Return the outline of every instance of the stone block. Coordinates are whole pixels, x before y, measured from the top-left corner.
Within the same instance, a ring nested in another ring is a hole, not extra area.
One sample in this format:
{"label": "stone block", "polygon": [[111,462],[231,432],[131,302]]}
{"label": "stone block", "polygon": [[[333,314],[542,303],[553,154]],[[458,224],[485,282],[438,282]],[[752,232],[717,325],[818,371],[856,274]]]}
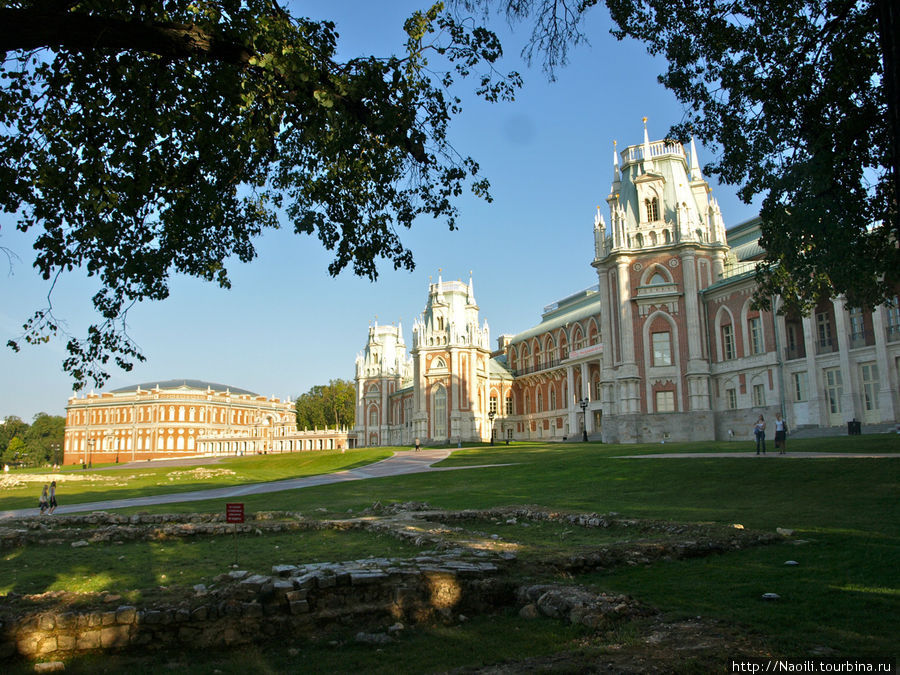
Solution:
{"label": "stone block", "polygon": [[50,631],[54,629],[56,625],[56,621],[54,615],[43,615],[39,618],[39,622],[38,622],[40,630],[45,631]]}
{"label": "stone block", "polygon": [[253,602],[248,603],[242,603],[241,615],[246,618],[261,618],[263,615],[263,608],[259,603]]}
{"label": "stone block", "polygon": [[293,602],[307,599],[308,591],[304,589],[302,590],[293,590],[286,593],[285,597],[288,602]]}
{"label": "stone block", "polygon": [[58,649],[62,651],[70,651],[74,649],[76,644],[76,640],[74,636],[66,634],[59,634],[57,638]]}
{"label": "stone block", "polygon": [[28,637],[20,638],[17,642],[17,650],[19,654],[26,656],[31,656],[37,653],[39,643],[37,638],[32,635],[26,636]]}
{"label": "stone block", "polygon": [[63,630],[73,628],[78,624],[78,615],[72,612],[66,612],[56,616],[56,623],[57,627]]}
{"label": "stone block", "polygon": [[289,607],[291,614],[304,614],[309,612],[309,605],[307,600],[297,600],[289,603]]}
{"label": "stone block", "polygon": [[87,631],[78,636],[76,643],[76,649],[81,650],[96,649],[101,646],[101,634],[100,630],[90,630],[92,631]]}
{"label": "stone block", "polygon": [[137,611],[135,607],[131,606],[120,606],[116,612],[116,623],[120,625],[130,625],[135,623]]}
{"label": "stone block", "polygon": [[51,662],[36,663],[34,666],[34,672],[38,673],[65,672],[65,663],[61,661],[49,661]]}
{"label": "stone block", "polygon": [[205,606],[200,606],[191,611],[190,615],[191,621],[205,621],[208,616],[208,608]]}
{"label": "stone block", "polygon": [[57,636],[52,636],[43,639],[39,643],[37,651],[37,654],[48,654],[57,651],[58,647]]}
{"label": "stone block", "polygon": [[116,625],[116,611],[109,611],[107,612],[103,612],[101,616],[101,625],[106,626]]}
{"label": "stone block", "polygon": [[143,623],[150,625],[153,625],[162,623],[163,613],[159,611],[155,610],[150,610],[143,613]]}
{"label": "stone block", "polygon": [[129,626],[109,626],[101,629],[100,634],[100,643],[103,648],[113,648],[126,646],[129,642]]}

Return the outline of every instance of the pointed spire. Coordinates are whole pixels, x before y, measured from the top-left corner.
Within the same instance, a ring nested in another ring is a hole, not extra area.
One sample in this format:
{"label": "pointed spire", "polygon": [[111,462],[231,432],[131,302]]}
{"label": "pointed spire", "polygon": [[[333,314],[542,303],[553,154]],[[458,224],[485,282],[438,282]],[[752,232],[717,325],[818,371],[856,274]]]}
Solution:
{"label": "pointed spire", "polygon": [[621,177],[620,174],[617,147],[617,141],[615,140],[613,141],[614,147],[614,182],[619,182]]}
{"label": "pointed spire", "polygon": [[646,116],[642,118],[644,127],[643,153],[642,171],[645,173],[654,167],[651,155],[651,150],[647,126],[647,118]]}
{"label": "pointed spire", "polygon": [[694,138],[692,135],[690,143],[690,177],[692,181],[701,180],[703,179],[702,174],[698,160],[696,147]]}
{"label": "pointed spire", "polygon": [[470,270],[470,274],[467,291],[467,300],[468,304],[475,304],[474,293],[474,287],[473,283],[472,270]]}

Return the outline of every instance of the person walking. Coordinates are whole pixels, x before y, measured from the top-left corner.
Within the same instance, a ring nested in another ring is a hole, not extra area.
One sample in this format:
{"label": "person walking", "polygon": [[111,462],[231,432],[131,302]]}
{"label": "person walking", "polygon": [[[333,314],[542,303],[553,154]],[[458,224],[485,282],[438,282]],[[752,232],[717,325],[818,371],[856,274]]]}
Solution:
{"label": "person walking", "polygon": [[418,452],[419,452],[421,448],[420,439],[417,437],[415,440],[415,451]]}
{"label": "person walking", "polygon": [[786,454],[786,442],[787,426],[785,421],[782,417],[781,413],[776,413],[775,418],[775,447],[779,450],[779,454]]}
{"label": "person walking", "polygon": [[48,489],[48,485],[44,484],[43,486],[41,495],[39,500],[39,504],[40,514],[43,515],[49,507]]}
{"label": "person walking", "polygon": [[49,492],[49,507],[48,514],[52,514],[57,506],[56,491],[56,481],[52,481],[50,485]]}
{"label": "person walking", "polygon": [[759,455],[761,448],[763,456],[766,454],[765,439],[765,434],[766,424],[763,415],[759,415],[759,417],[753,428],[753,430],[756,442],[756,454]]}

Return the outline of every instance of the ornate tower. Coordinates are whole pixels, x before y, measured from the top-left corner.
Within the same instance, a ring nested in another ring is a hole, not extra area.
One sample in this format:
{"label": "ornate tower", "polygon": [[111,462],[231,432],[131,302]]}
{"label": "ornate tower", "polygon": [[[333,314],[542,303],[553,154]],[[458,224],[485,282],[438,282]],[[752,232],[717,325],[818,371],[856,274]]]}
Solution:
{"label": "ornate tower", "polygon": [[603,301],[610,311],[603,312],[604,334],[612,337],[604,354],[603,398],[604,412],[619,419],[608,440],[630,441],[647,434],[649,416],[660,412],[699,413],[684,424],[704,425],[710,408],[708,355],[702,337],[703,320],[698,294],[721,277],[727,248],[724,223],[716,200],[710,197],[711,188],[702,176],[693,139],[690,145],[690,158],[681,143],[668,140],[650,142],[645,117],[643,142],[614,153],[612,186],[606,199],[610,214],[609,228],[598,210],[594,223],[595,261]]}
{"label": "ornate tower", "polygon": [[402,333],[402,326],[380,326],[376,324],[369,327],[368,341],[363,352],[356,356],[356,432],[359,446],[375,446],[389,443],[387,430],[392,421],[388,402],[390,396],[411,382],[412,370],[412,361],[408,355]]}
{"label": "ornate tower", "polygon": [[443,282],[439,276],[438,283],[430,283],[424,313],[414,322],[412,355],[414,380],[413,425],[417,436],[434,442],[482,440],[488,438],[486,390],[489,377],[490,335],[487,322],[480,326],[472,279],[467,284],[461,281]]}

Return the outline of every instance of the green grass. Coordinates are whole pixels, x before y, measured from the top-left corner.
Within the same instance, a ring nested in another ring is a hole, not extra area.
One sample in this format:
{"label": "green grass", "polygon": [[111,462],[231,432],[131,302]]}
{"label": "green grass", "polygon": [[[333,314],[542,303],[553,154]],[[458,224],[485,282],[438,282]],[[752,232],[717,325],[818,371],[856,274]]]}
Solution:
{"label": "green grass", "polygon": [[[618,456],[662,451],[660,445],[616,446],[597,444],[549,445],[518,443],[458,451],[441,465],[461,470],[357,481],[242,498],[248,511],[289,510],[334,517],[356,513],[374,503],[424,501],[438,508],[479,508],[531,504],[557,509],[620,514],[625,517],[733,524],[771,532],[778,527],[790,528],[809,543],[799,546],[782,544],[699,559],[665,562],[589,575],[571,581],[630,594],[677,616],[701,616],[722,620],[766,642],[775,654],[800,658],[823,646],[844,657],[898,657],[894,618],[900,614],[900,502],[900,457],[803,459],[790,457],[634,459]],[[466,641],[490,640],[492,618],[483,617],[441,634],[423,630],[380,652],[361,648],[316,652],[316,663],[336,663],[333,670],[377,672],[386,667],[397,670],[401,653],[420,666],[408,672],[425,672],[481,663],[486,656],[481,650],[467,656]],[[888,434],[791,441],[790,451],[893,453],[900,451],[900,438]],[[523,656],[545,636],[550,649],[570,648],[574,638],[552,620],[521,624],[517,618],[496,619],[504,631],[519,629],[530,635],[517,648]],[[561,540],[558,528],[506,528],[500,534],[508,541],[520,534],[527,544],[545,552]],[[751,443],[665,444],[665,452],[716,452],[733,447],[748,452]],[[241,651],[262,672],[278,672],[285,665],[278,655],[255,649]],[[161,512],[224,511],[224,500],[140,509]],[[333,559],[348,559],[341,541],[334,541]],[[783,599],[770,604],[759,599],[764,592],[777,592]],[[74,575],[67,563],[54,559],[56,573]],[[784,567],[787,559],[798,560],[798,567]],[[454,639],[462,645],[457,656],[453,651]],[[499,645],[496,660],[506,653]],[[142,494],[159,488],[144,486]]]}
{"label": "green grass", "polygon": [[5,552],[0,557],[0,593],[32,594],[59,590],[86,593],[106,591],[123,594],[136,589],[146,590],[164,586],[191,587],[196,584],[210,584],[214,577],[229,569],[236,560],[241,569],[269,575],[273,565],[325,562],[366,558],[374,553],[387,557],[409,557],[417,554],[419,549],[389,536],[360,531],[338,532],[334,530],[302,530],[289,532],[240,535],[236,539],[230,535],[149,541],[132,541],[121,543],[94,543],[87,547],[73,549],[69,544],[28,546]]}
{"label": "green grass", "polygon": [[[175,493],[270,481],[335,472],[362,466],[391,456],[392,450],[380,448],[346,451],[328,451],[228,458],[203,467],[160,467],[148,462],[146,466],[131,469],[81,470],[65,472],[56,483],[59,504],[76,504],[144,496],[152,494]],[[47,481],[42,479],[19,487],[4,488],[0,500],[0,511],[36,507],[42,485]],[[12,476],[36,472],[24,471],[12,472]],[[204,470],[208,470],[216,475],[203,477]]]}

